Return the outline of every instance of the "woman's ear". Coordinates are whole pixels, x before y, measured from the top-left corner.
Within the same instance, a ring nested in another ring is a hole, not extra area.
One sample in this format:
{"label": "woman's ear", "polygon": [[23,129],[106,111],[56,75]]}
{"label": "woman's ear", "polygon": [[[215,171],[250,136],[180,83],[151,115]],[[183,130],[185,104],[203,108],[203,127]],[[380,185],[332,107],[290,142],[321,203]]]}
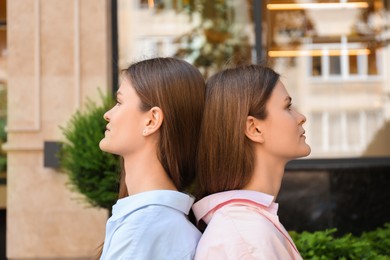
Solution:
{"label": "woman's ear", "polygon": [[245,130],[245,134],[248,138],[254,142],[260,143],[264,143],[264,135],[262,129],[262,121],[252,116],[248,116],[246,122]]}
{"label": "woman's ear", "polygon": [[160,127],[162,124],[164,116],[162,111],[161,108],[157,107],[153,107],[147,112],[146,113],[146,119],[143,131],[143,136],[148,136],[158,131]]}

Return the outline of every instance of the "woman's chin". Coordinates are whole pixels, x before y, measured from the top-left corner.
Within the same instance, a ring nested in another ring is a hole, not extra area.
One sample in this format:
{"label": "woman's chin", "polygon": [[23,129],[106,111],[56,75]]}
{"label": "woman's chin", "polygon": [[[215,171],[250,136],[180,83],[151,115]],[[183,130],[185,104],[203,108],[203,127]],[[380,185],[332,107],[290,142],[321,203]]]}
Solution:
{"label": "woman's chin", "polygon": [[106,139],[105,141],[104,137],[99,143],[99,147],[102,151],[107,152],[108,152],[107,149]]}
{"label": "woman's chin", "polygon": [[292,160],[295,159],[304,157],[308,156],[311,152],[311,149],[309,145],[305,144],[304,147],[301,148],[297,153],[294,159],[293,157]]}
{"label": "woman's chin", "polygon": [[308,156],[311,152],[311,148],[307,143],[306,146],[305,152],[302,153],[304,154],[300,157],[303,157]]}

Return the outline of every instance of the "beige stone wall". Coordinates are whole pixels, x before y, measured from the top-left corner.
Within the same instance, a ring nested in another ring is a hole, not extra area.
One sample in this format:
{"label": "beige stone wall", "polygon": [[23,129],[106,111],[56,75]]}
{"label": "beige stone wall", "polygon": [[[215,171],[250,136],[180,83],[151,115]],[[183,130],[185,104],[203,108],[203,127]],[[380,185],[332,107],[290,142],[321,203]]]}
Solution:
{"label": "beige stone wall", "polygon": [[98,98],[97,86],[107,91],[110,81],[110,67],[109,0],[13,0],[8,2],[7,12],[8,48],[8,142],[5,146],[8,153],[7,214],[7,257],[11,259],[74,258],[87,258],[104,239],[104,231],[107,214],[105,210],[94,209],[81,202],[80,195],[70,191],[66,185],[68,176],[53,169],[43,167],[43,141],[61,141],[62,137],[59,125],[64,125],[76,109],[81,108],[86,97]]}

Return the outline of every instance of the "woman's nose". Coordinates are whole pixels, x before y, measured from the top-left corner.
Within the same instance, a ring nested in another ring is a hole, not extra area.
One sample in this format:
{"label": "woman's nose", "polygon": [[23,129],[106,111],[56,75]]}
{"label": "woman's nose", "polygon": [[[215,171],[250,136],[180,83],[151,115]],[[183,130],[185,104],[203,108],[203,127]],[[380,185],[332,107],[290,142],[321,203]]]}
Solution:
{"label": "woman's nose", "polygon": [[110,111],[108,111],[104,113],[103,117],[108,123],[110,121],[109,112]]}
{"label": "woman's nose", "polygon": [[305,123],[307,119],[303,114],[299,113],[298,112],[299,124],[304,124]]}

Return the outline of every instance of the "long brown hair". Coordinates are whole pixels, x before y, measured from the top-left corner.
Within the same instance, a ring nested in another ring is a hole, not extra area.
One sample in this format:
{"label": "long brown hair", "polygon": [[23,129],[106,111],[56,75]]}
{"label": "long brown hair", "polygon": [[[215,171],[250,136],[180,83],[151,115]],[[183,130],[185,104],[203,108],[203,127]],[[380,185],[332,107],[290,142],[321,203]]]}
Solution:
{"label": "long brown hair", "polygon": [[160,138],[157,150],[158,157],[164,169],[178,190],[182,191],[190,185],[195,176],[196,154],[205,99],[205,83],[202,75],[195,67],[182,60],[174,58],[155,58],[138,62],[132,65],[122,72],[129,79],[132,85],[141,101],[140,107],[141,111],[147,111],[156,106],[162,109],[164,116],[164,120],[160,128]]}
{"label": "long brown hair", "polygon": [[[126,69],[121,72],[131,83],[141,101],[140,110],[147,111],[156,106],[162,110],[164,115],[164,119],[160,129],[160,138],[157,150],[157,155],[164,169],[178,190],[182,191],[187,188],[194,181],[196,170],[196,155],[205,100],[205,80],[197,68],[182,60],[174,58],[154,58],[135,63],[131,65]],[[120,159],[121,167],[119,191],[118,198],[123,198],[129,196],[125,182],[125,171],[123,158]],[[103,245],[97,248],[97,255],[92,259],[99,259],[102,253]]]}
{"label": "long brown hair", "polygon": [[200,198],[218,192],[243,188],[249,181],[253,173],[253,169],[254,155],[250,140],[246,137],[244,132],[247,116],[251,115],[259,119],[265,119],[267,115],[266,108],[266,103],[279,79],[279,75],[271,69],[265,66],[259,65],[244,65],[234,68],[230,68],[217,73],[208,80],[206,86],[206,100],[199,146],[197,171],[198,183],[198,192],[197,197]]}

